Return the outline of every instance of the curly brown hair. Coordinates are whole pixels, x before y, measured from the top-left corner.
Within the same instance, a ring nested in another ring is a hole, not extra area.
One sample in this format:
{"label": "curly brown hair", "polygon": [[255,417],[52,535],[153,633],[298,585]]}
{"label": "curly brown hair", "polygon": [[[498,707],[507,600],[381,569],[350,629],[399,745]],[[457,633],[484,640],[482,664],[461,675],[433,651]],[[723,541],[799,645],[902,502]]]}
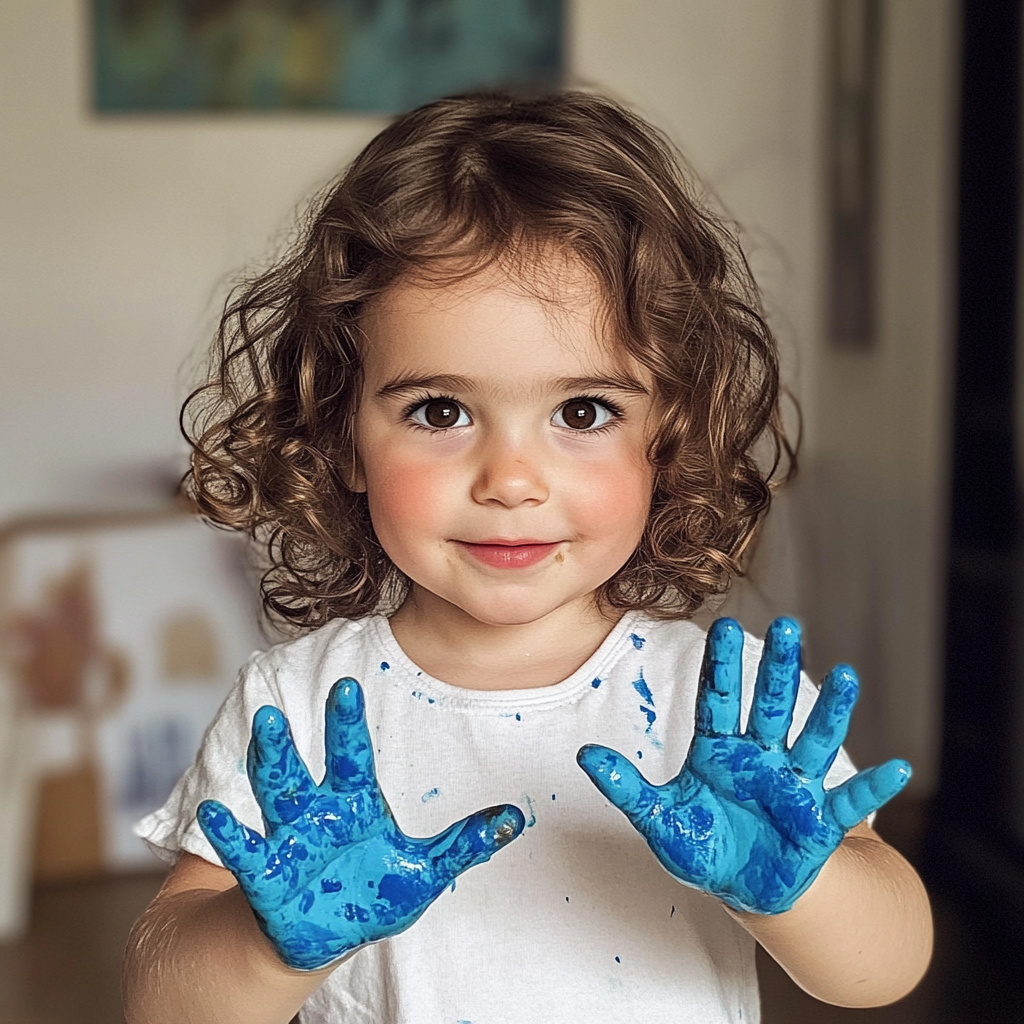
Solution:
{"label": "curly brown hair", "polygon": [[606,608],[643,609],[663,617],[689,617],[712,595],[725,592],[770,504],[773,479],[785,454],[790,476],[796,461],[781,424],[777,352],[749,269],[733,232],[702,203],[681,159],[665,138],[632,112],[596,94],[565,92],[539,98],[485,93],[445,99],[406,113],[375,137],[313,208],[299,240],[277,264],[236,289],[225,304],[207,381],[191,393],[182,411],[182,428],[194,451],[184,487],[200,513],[219,526],[245,531],[265,545],[269,563],[262,581],[264,607],[280,623],[312,628],[336,616],[359,617],[400,602],[409,584],[377,542],[364,493],[351,492],[345,481],[354,456],[352,422],[361,392],[359,316],[364,304],[404,276],[444,276],[457,260],[465,273],[554,244],[581,260],[599,282],[617,338],[654,378],[659,421],[647,451],[655,473],[648,523],[635,553],[596,595]]}

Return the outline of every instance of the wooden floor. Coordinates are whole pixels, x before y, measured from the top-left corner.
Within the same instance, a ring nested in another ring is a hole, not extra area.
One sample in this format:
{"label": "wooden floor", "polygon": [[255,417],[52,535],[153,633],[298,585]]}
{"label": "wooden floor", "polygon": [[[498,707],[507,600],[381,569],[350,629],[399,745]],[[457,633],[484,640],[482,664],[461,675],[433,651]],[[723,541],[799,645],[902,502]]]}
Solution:
{"label": "wooden floor", "polygon": [[[45,887],[35,893],[30,935],[18,944],[0,945],[0,1024],[123,1024],[118,989],[122,951],[129,926],[158,888],[161,878],[152,875]],[[890,1007],[870,1010],[845,1010],[821,1004],[800,992],[767,956],[759,956],[764,1024],[1008,1024],[1019,1022],[1024,998],[1022,979],[1003,976],[989,955],[984,939],[971,933],[951,906],[936,900],[936,952],[931,969],[920,987],[904,1000]],[[921,818],[906,808],[897,821],[878,823],[881,832],[913,858]]]}

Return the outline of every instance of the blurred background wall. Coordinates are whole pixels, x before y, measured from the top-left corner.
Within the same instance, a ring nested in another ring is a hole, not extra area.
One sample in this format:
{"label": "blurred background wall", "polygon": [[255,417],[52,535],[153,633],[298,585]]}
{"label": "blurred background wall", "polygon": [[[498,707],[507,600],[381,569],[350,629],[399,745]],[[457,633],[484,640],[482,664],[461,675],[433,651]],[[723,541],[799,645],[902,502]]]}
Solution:
{"label": "blurred background wall", "polygon": [[[808,666],[817,675],[842,658],[861,670],[866,692],[850,743],[862,761],[899,753],[913,761],[920,793],[935,786],[936,720],[948,401],[951,146],[956,83],[952,0],[906,0],[885,4],[879,72],[878,332],[870,351],[842,351],[830,345],[825,327],[827,190],[823,155],[827,59],[826,4],[794,0],[721,0],[715,2],[576,0],[567,9],[568,78],[631,103],[669,133],[740,227],[784,352],[786,376],[803,412],[804,440],[801,478],[781,500],[751,577],[726,606],[759,631],[775,613],[796,613],[807,624]],[[339,170],[385,122],[377,116],[332,114],[97,115],[91,110],[88,4],[71,0],[6,0],[0,7],[0,361],[0,519],[54,508],[144,507],[163,502],[184,461],[175,412],[198,367],[227,285],[240,268],[265,258],[290,231],[296,209]]]}

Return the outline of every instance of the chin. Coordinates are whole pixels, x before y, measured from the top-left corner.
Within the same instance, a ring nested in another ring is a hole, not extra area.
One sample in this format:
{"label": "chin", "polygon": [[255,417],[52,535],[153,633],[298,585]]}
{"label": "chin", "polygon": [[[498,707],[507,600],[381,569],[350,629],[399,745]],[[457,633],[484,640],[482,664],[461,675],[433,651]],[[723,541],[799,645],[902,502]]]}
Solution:
{"label": "chin", "polygon": [[520,595],[509,597],[502,597],[496,595],[469,601],[459,601],[453,602],[467,614],[482,624],[496,626],[516,626],[525,625],[538,621],[567,604],[572,602],[572,598],[562,601],[538,600],[536,595]]}

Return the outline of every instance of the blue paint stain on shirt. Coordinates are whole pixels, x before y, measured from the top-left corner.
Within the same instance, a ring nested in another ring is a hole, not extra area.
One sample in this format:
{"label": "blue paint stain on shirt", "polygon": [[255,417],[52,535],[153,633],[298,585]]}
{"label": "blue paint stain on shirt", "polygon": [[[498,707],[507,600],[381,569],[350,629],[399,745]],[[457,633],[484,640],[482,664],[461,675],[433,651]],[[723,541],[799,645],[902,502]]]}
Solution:
{"label": "blue paint stain on shirt", "polygon": [[596,689],[600,687],[602,680],[599,678],[594,678],[591,683],[592,687]]}
{"label": "blue paint stain on shirt", "polygon": [[553,793],[551,796],[552,801],[555,801],[556,799],[556,794]]}
{"label": "blue paint stain on shirt", "polygon": [[386,661],[382,661],[380,664],[380,669],[383,673],[390,669],[390,664]]}
{"label": "blue paint stain on shirt", "polygon": [[629,639],[632,643],[634,648],[638,650],[642,649],[647,639],[634,633],[629,634]]}
{"label": "blue paint stain on shirt", "polygon": [[637,750],[636,755],[638,759],[642,759],[643,755],[642,751],[641,750]]}
{"label": "blue paint stain on shirt", "polygon": [[433,787],[422,795],[421,800],[424,803],[440,795],[440,791],[438,787]]}
{"label": "blue paint stain on shirt", "polygon": [[517,713],[516,711],[515,716],[516,721],[521,721],[521,715],[518,711]]}
{"label": "blue paint stain on shirt", "polygon": [[644,677],[642,667],[638,678],[632,682],[632,686],[644,701],[653,707],[655,703],[652,693]]}
{"label": "blue paint stain on shirt", "polygon": [[536,822],[534,803],[531,797],[527,794],[523,794],[523,798],[527,804],[529,812],[529,816],[524,827],[532,827]]}
{"label": "blue paint stain on shirt", "polygon": [[428,704],[435,704],[435,698],[429,696],[418,690],[414,690],[416,691],[412,691],[412,696],[415,698],[420,700],[425,699],[427,700]]}
{"label": "blue paint stain on shirt", "polygon": [[657,718],[656,712],[651,708],[641,705],[640,706],[640,710],[646,715],[648,724],[645,732],[649,733],[651,730]]}
{"label": "blue paint stain on shirt", "polygon": [[672,904],[670,914],[670,918],[674,917],[674,915],[676,911],[676,907]]}
{"label": "blue paint stain on shirt", "polygon": [[619,956],[615,956],[614,958],[617,963],[621,963],[621,960]]}

